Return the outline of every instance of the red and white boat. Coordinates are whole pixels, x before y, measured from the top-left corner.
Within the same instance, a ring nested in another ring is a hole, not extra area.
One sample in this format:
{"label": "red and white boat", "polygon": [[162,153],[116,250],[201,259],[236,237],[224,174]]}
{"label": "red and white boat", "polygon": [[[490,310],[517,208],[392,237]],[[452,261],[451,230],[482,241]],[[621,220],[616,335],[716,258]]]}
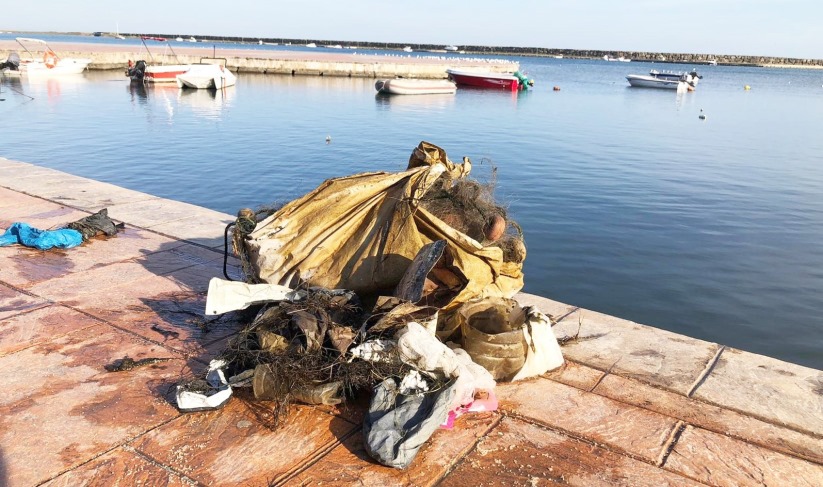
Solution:
{"label": "red and white boat", "polygon": [[460,86],[470,86],[483,88],[500,89],[513,91],[517,91],[533,85],[533,81],[527,78],[519,72],[509,73],[479,72],[466,70],[447,69],[448,78]]}
{"label": "red and white boat", "polygon": [[125,75],[133,81],[148,83],[176,83],[178,75],[188,72],[191,68],[191,64],[176,64],[166,65],[156,64],[151,52],[146,44],[145,40],[152,40],[160,42],[165,42],[172,55],[177,59],[177,57],[166,38],[142,36],[141,40],[149,56],[150,62],[143,60],[139,60],[133,63],[129,60],[129,65]]}

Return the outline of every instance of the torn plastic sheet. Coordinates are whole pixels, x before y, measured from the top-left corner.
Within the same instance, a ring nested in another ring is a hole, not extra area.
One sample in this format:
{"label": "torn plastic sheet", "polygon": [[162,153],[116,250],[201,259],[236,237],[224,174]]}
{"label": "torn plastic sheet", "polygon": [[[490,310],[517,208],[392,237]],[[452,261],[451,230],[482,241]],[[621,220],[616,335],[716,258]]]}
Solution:
{"label": "torn plastic sheet", "polygon": [[302,299],[304,294],[288,287],[274,284],[251,284],[235,281],[229,281],[217,278],[212,278],[209,283],[205,312],[205,315],[217,315],[232,311],[245,309],[254,304],[284,300],[295,301]]}
{"label": "torn plastic sheet", "polygon": [[229,385],[222,370],[228,363],[223,360],[211,360],[205,382],[206,387],[195,390],[191,390],[189,385],[178,385],[176,394],[177,408],[184,412],[193,412],[211,410],[222,407],[230,398],[232,394],[232,389]]}
{"label": "torn plastic sheet", "polygon": [[477,393],[473,401],[463,406],[461,406],[449,411],[446,421],[440,425],[441,429],[452,429],[457,418],[467,413],[490,412],[498,410],[498,400],[493,390],[484,390]]}
{"label": "torn plastic sheet", "polygon": [[540,375],[563,365],[564,361],[563,355],[552,329],[550,320],[547,316],[535,308],[530,306],[524,308],[527,326],[523,330],[525,340],[528,345],[526,358],[523,366],[511,380],[516,381]]}
{"label": "torn plastic sheet", "polygon": [[373,362],[380,361],[390,361],[390,354],[395,348],[397,344],[395,340],[381,339],[373,339],[365,342],[351,349],[350,352],[352,358],[359,358],[364,360]]}
{"label": "torn plastic sheet", "polygon": [[403,395],[408,395],[421,393],[429,390],[429,386],[425,380],[417,370],[410,370],[403,378],[399,386],[399,393]]}
{"label": "torn plastic sheet", "polygon": [[456,385],[454,381],[449,382],[444,388],[429,393],[406,395],[401,394],[394,379],[387,378],[375,388],[368,412],[364,418],[363,430],[365,447],[369,455],[384,465],[403,469],[409,466],[422,446],[448,417],[449,405],[454,397]]}

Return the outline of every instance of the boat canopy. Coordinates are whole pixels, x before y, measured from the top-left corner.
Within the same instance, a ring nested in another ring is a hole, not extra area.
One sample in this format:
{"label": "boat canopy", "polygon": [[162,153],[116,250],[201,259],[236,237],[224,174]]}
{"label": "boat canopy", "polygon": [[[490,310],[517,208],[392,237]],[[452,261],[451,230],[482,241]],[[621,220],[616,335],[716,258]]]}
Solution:
{"label": "boat canopy", "polygon": [[47,45],[46,41],[40,39],[30,38],[21,37],[17,37],[15,40],[18,42],[27,42],[43,44],[43,45]]}

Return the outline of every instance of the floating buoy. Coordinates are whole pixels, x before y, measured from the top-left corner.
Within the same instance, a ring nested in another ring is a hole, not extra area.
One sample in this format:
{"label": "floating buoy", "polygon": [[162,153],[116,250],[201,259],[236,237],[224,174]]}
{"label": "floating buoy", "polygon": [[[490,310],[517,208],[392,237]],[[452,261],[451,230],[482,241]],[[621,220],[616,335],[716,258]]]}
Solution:
{"label": "floating buoy", "polygon": [[699,119],[704,120],[708,117],[703,113],[703,109],[700,109]]}
{"label": "floating buoy", "polygon": [[561,88],[559,86],[555,85],[553,88],[553,91],[560,91]]}
{"label": "floating buoy", "polygon": [[746,91],[751,90],[751,87],[749,85],[745,85],[744,87],[744,91],[745,89]]}
{"label": "floating buoy", "polygon": [[505,232],[506,228],[506,221],[500,214],[496,214],[488,219],[484,227],[484,235],[486,239],[491,242],[499,240]]}
{"label": "floating buoy", "polygon": [[325,140],[326,140],[326,144],[330,144],[332,139],[330,135],[328,135]]}

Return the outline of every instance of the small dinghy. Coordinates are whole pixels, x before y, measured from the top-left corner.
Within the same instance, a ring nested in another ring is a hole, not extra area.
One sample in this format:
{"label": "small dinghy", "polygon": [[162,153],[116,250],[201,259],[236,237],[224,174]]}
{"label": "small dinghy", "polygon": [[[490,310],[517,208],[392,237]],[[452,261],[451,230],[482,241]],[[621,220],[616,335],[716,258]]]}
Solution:
{"label": "small dinghy", "polygon": [[378,93],[411,95],[418,94],[452,94],[456,92],[456,84],[451,81],[444,79],[418,79],[396,78],[387,80],[379,80],[375,83],[375,87]]}

